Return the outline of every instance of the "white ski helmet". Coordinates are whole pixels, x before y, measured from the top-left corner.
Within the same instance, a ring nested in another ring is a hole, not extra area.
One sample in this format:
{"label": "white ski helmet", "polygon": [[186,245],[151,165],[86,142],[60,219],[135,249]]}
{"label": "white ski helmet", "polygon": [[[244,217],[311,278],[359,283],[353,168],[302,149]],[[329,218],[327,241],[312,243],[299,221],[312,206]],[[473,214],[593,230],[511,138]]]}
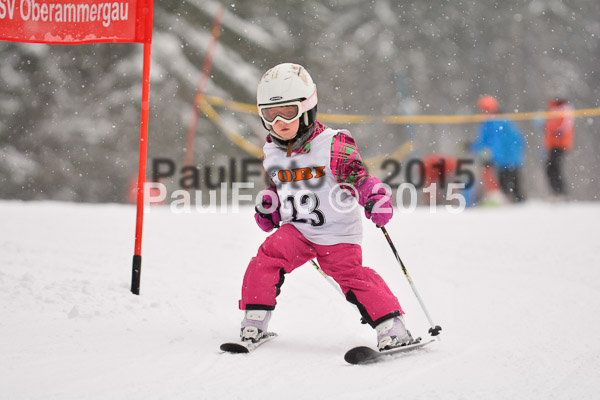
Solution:
{"label": "white ski helmet", "polygon": [[272,126],[278,119],[287,122],[291,122],[301,117],[299,130],[297,134],[306,131],[314,122],[316,118],[317,95],[316,86],[307,70],[300,65],[291,63],[282,63],[268,70],[260,80],[257,90],[257,103],[259,114],[265,127],[270,131],[271,135],[277,136],[273,131]]}

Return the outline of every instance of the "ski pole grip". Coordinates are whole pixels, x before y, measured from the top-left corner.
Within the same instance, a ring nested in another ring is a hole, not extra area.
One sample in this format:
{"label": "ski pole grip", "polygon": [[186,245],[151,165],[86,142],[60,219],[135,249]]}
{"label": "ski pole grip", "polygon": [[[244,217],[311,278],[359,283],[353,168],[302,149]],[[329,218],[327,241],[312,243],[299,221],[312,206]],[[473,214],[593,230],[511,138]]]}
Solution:
{"label": "ski pole grip", "polygon": [[364,207],[366,211],[371,212],[375,204],[375,200],[370,200],[368,201],[367,201]]}

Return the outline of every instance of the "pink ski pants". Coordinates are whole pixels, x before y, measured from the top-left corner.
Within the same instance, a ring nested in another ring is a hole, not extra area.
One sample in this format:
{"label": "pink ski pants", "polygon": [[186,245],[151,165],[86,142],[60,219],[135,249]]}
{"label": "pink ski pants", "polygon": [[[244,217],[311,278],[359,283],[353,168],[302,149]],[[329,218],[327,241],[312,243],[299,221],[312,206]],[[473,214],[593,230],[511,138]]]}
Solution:
{"label": "pink ski pants", "polygon": [[266,239],[260,247],[257,254],[250,262],[244,276],[240,309],[245,310],[259,309],[274,310],[276,303],[276,298],[283,283],[285,273],[289,273],[312,259],[316,258],[322,270],[339,284],[348,301],[357,306],[365,322],[374,327],[386,319],[403,313],[398,301],[381,277],[373,270],[362,265],[362,250],[360,245],[354,244],[319,245],[309,241],[291,224],[284,224]]}

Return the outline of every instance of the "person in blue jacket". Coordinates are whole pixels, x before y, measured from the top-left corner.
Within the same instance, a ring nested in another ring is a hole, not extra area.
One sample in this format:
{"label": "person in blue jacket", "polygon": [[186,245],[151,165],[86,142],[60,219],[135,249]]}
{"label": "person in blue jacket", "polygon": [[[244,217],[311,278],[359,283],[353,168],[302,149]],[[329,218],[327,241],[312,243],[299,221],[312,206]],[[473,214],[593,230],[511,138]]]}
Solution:
{"label": "person in blue jacket", "polygon": [[511,121],[495,118],[492,114],[498,113],[498,101],[492,96],[487,95],[479,98],[478,105],[481,112],[490,114],[490,118],[484,121],[480,125],[478,137],[469,147],[475,154],[487,148],[490,154],[491,161],[497,172],[500,185],[503,192],[512,202],[520,202],[525,200],[520,181],[520,171],[524,162],[525,142],[523,135],[517,126]]}

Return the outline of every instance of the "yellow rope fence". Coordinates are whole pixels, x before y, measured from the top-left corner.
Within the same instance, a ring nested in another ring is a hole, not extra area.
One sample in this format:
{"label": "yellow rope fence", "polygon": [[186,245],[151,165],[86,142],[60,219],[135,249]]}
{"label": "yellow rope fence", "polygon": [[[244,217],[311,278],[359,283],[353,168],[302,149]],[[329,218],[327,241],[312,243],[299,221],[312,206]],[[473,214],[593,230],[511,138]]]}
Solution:
{"label": "yellow rope fence", "polygon": [[[482,122],[490,117],[486,114],[462,115],[403,115],[383,116],[351,115],[319,113],[319,120],[325,123],[341,123],[350,124],[373,123],[396,124],[457,124]],[[210,121],[220,128],[231,141],[247,153],[258,158],[262,158],[262,148],[252,143],[226,124],[214,108],[218,107],[233,111],[257,115],[257,105],[250,104],[227,100],[216,96],[199,96],[196,100],[198,101],[201,109]],[[494,114],[497,118],[519,121],[555,118],[565,114],[560,111],[542,111],[538,112],[508,113]],[[383,160],[389,158],[401,160],[412,151],[412,143],[407,141],[390,154],[373,157],[364,161],[371,171],[379,169]],[[600,116],[600,108],[574,110],[569,114],[573,117],[595,117]]]}
{"label": "yellow rope fence", "polygon": [[[345,123],[349,124],[370,123],[399,124],[450,124],[473,123],[482,122],[489,118],[489,114],[457,115],[400,115],[384,116],[352,115],[319,113],[319,120],[328,123]],[[538,112],[508,113],[495,114],[497,118],[517,121],[543,119],[555,118],[564,115],[562,111],[540,111]],[[214,96],[206,96],[206,101],[212,105],[234,111],[242,112],[250,114],[257,114],[257,109],[256,105],[227,100]],[[595,117],[600,116],[600,107],[598,108],[593,108],[574,110],[570,113],[574,118],[583,117]]]}

